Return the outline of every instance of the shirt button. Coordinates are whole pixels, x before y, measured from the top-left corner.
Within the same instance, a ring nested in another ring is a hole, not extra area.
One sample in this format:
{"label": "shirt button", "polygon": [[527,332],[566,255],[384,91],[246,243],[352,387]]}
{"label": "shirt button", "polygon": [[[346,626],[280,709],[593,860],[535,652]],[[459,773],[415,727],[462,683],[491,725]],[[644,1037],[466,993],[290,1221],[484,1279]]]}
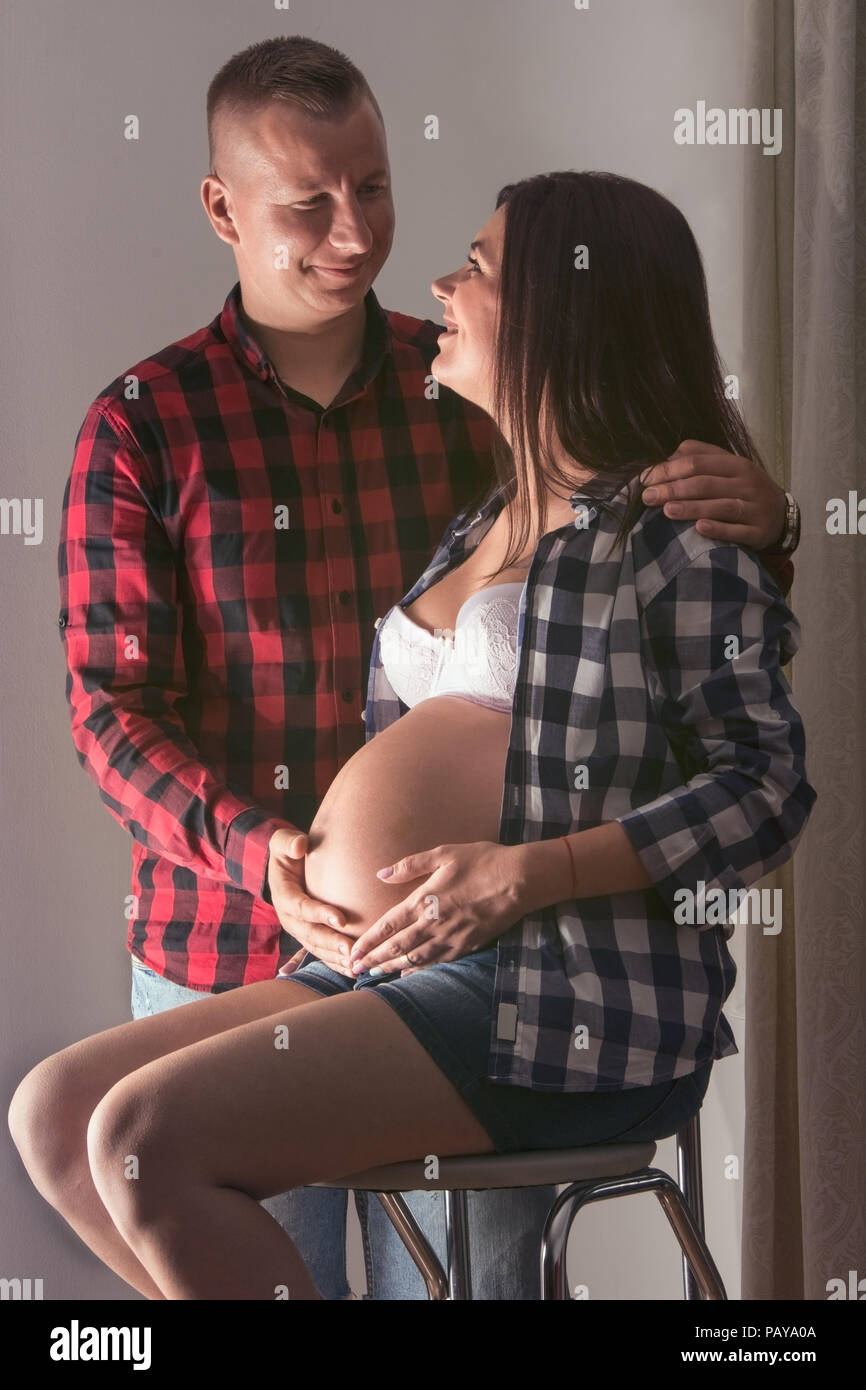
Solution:
{"label": "shirt button", "polygon": [[339,594],[339,602],[343,605],[347,605],[351,600],[351,592],[343,589]]}
{"label": "shirt button", "polygon": [[354,692],[350,689],[345,689],[342,693],[342,697],[344,701],[348,703],[352,701],[354,697]]}
{"label": "shirt button", "polygon": [[342,505],[338,499],[334,498],[331,503],[332,511],[338,514],[342,512]]}
{"label": "shirt button", "polygon": [[60,615],[58,622],[61,629],[67,625],[67,619],[65,615]]}

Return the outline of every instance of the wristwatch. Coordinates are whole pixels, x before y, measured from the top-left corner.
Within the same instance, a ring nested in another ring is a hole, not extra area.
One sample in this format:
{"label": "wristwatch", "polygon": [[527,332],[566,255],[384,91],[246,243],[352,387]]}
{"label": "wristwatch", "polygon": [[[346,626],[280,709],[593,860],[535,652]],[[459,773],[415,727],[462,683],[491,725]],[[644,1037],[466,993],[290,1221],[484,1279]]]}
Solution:
{"label": "wristwatch", "polygon": [[782,537],[774,548],[783,553],[792,553],[799,545],[801,520],[799,507],[791,492],[785,492],[786,504],[785,525]]}

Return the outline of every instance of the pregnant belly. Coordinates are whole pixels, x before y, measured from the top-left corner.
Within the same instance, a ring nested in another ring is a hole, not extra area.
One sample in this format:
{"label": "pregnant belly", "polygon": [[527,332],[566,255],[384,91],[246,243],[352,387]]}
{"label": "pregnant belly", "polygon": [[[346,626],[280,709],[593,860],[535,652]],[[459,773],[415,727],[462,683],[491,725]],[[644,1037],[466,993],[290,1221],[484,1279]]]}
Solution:
{"label": "pregnant belly", "polygon": [[511,716],[458,697],[440,695],[420,702],[355,753],[330,785],[309,831],[309,850],[304,864],[309,895],[340,909],[353,935],[358,936],[393,904],[400,902],[423,883],[423,879],[392,886],[376,877],[376,871],[411,853],[428,850],[445,843],[498,842]]}

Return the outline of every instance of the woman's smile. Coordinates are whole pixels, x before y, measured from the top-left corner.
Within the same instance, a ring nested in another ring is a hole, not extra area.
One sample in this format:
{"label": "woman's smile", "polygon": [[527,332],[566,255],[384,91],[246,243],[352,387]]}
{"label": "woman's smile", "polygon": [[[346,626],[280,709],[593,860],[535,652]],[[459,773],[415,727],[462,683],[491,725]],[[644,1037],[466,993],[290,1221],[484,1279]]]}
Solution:
{"label": "woman's smile", "polygon": [[[501,206],[475,236],[463,267],[433,282],[430,290],[443,306],[445,328],[438,340],[440,356],[435,359],[433,369],[436,379],[490,413],[491,408],[492,366],[495,352],[496,322],[498,303],[498,273],[504,237],[505,211]],[[446,350],[446,345],[461,336],[460,352]]]}

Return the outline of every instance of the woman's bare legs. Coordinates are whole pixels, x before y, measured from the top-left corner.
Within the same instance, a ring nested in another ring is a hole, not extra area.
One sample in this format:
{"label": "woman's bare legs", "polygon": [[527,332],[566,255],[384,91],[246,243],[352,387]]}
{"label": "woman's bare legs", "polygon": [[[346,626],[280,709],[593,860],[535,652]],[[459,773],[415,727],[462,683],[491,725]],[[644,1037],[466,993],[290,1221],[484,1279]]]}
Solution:
{"label": "woman's bare legs", "polygon": [[[494,1151],[491,1141],[462,1098],[402,1020],[372,989],[324,998],[205,1039],[147,1064],[120,1080],[97,1105],[88,1128],[88,1150],[95,1187],[122,1236],[167,1299],[310,1299],[318,1296],[291,1240],[258,1202],[268,1196],[385,1162],[435,1155]],[[137,1178],[129,1180],[130,1157],[135,1159]]]}
{"label": "woman's bare legs", "polygon": [[34,1185],[104,1263],[150,1300],[160,1300],[164,1296],[116,1228],[94,1186],[87,1151],[87,1128],[96,1106],[118,1081],[146,1064],[203,1039],[269,1015],[318,1001],[321,996],[297,983],[272,980],[236,989],[104,1031],[45,1059],[25,1077],[14,1094],[9,1113],[9,1128]]}
{"label": "woman's bare legs", "polygon": [[369,990],[324,999],[300,984],[279,980],[246,987],[100,1033],[45,1060],[21,1084],[10,1108],[10,1128],[36,1186],[102,1260],[149,1299],[274,1298],[282,1285],[294,1300],[319,1297],[291,1241],[258,1201],[288,1189],[383,1162],[435,1153],[490,1152],[493,1147],[481,1125],[402,1020]]}

